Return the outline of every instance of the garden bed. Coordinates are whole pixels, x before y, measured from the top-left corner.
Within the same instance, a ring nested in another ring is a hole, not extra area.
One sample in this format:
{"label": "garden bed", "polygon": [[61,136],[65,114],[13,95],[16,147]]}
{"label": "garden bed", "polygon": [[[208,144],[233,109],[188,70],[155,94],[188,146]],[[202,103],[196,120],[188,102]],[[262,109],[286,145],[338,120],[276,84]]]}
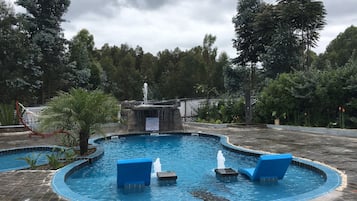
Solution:
{"label": "garden bed", "polygon": [[[26,169],[37,170],[55,170],[63,167],[73,162],[74,161],[76,161],[76,158],[75,160],[65,161],[61,162],[61,164],[58,168],[54,168],[49,164],[39,165],[32,168],[28,168]],[[79,150],[75,150],[76,155],[80,157],[83,157],[88,156],[96,152],[96,148],[94,146],[93,148],[89,148],[87,153],[83,154],[85,155],[80,156]]]}

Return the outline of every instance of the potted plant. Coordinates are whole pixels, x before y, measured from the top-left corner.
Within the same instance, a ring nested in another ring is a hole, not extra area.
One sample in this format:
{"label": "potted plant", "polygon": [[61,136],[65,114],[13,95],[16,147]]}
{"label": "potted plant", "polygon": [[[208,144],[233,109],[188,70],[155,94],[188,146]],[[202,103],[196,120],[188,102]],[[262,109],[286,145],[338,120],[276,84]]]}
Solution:
{"label": "potted plant", "polygon": [[280,118],[282,118],[286,119],[286,113],[281,113],[283,114],[278,115],[277,111],[273,111],[272,114],[273,119],[274,117],[274,125],[280,125]]}

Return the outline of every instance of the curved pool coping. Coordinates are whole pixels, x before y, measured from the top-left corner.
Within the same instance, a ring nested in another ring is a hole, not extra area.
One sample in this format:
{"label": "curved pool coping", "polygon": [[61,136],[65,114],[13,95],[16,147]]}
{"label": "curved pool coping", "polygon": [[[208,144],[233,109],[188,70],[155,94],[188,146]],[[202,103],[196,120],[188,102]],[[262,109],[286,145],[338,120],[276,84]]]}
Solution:
{"label": "curved pool coping", "polygon": [[[35,146],[19,147],[7,149],[1,149],[0,151],[0,155],[6,155],[14,153],[23,152],[28,150],[44,151],[51,151],[58,148],[59,149],[64,148],[64,147],[52,145],[47,145],[49,146],[43,145],[45,146]],[[30,167],[29,165],[24,165],[26,166],[20,166],[12,168],[4,169],[0,169],[0,173],[2,172],[6,172],[16,170],[26,169]],[[39,165],[43,165],[48,163],[39,163],[41,164],[36,164]]]}
{"label": "curved pool coping", "polygon": [[[329,193],[335,190],[344,185],[342,173],[336,169],[327,165],[322,163],[301,158],[293,156],[292,164],[305,168],[309,169],[318,173],[322,175],[325,179],[325,183],[317,189],[298,195],[280,199],[277,201],[304,200],[311,200],[320,197]],[[229,142],[229,137],[227,136],[216,134],[207,134],[210,135],[217,136],[221,138],[220,142],[227,148],[233,151],[239,152],[246,155],[252,155],[258,157],[263,154],[272,154],[271,152],[267,152],[249,149],[241,147],[234,145]],[[204,135],[208,135],[203,133],[202,133]]]}
{"label": "curved pool coping", "polygon": [[[325,195],[344,186],[343,175],[341,172],[334,168],[318,162],[296,157],[293,157],[292,164],[305,168],[310,169],[322,175],[326,180],[324,184],[318,188],[314,190],[301,194],[295,196],[291,196],[286,198],[278,199],[279,201],[302,200],[311,200]],[[104,154],[102,146],[98,146],[100,150],[84,159],[76,161],[58,170],[55,174],[52,180],[52,187],[55,193],[68,200],[79,201],[83,200],[94,201],[94,200],[79,194],[71,190],[67,185],[65,181],[73,172],[99,159]],[[244,148],[234,145],[229,142],[229,137],[224,135],[198,132],[197,133],[175,132],[165,132],[164,134],[193,135],[213,137],[217,137],[220,139],[220,143],[226,148],[232,151],[240,153],[240,154],[258,157],[263,154],[272,154],[272,153]],[[150,133],[121,134],[113,133],[106,137],[101,137],[90,139],[90,143],[97,145],[97,141],[109,139],[115,139],[119,137],[138,135],[150,135]]]}

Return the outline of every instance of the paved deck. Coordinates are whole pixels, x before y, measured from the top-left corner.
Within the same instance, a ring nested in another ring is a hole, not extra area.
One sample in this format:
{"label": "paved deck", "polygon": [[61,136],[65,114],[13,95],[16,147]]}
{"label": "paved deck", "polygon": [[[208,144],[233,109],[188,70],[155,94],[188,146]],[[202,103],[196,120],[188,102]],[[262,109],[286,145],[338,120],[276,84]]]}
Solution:
{"label": "paved deck", "polygon": [[[347,185],[342,191],[335,191],[317,199],[315,201],[329,200],[332,201],[355,201],[357,197],[357,138],[339,136],[315,134],[304,132],[280,131],[271,129],[247,128],[209,128],[185,125],[185,131],[194,132],[202,132],[223,134],[228,136],[231,143],[242,147],[276,153],[290,152],[295,156],[309,159],[321,162],[338,169],[347,175]],[[50,184],[54,171],[34,171],[24,170],[22,171],[16,171],[0,173],[0,200],[8,201],[13,200],[29,201],[46,200],[64,200],[52,191]],[[25,134],[15,135],[5,135],[0,134],[0,149],[25,146],[58,144],[55,138],[28,138]]]}

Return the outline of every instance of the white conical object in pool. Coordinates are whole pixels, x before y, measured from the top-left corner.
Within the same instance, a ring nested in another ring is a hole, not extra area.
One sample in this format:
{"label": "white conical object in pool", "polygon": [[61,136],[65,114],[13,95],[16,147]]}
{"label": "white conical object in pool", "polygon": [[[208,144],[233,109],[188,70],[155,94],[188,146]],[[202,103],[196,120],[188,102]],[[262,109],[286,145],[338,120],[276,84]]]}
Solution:
{"label": "white conical object in pool", "polygon": [[160,158],[158,158],[154,161],[153,165],[154,169],[155,176],[157,172],[161,172],[162,171],[161,168]]}
{"label": "white conical object in pool", "polygon": [[225,159],[221,150],[219,150],[217,154],[217,168],[219,169],[223,169],[225,168],[225,164],[223,163],[225,163]]}

